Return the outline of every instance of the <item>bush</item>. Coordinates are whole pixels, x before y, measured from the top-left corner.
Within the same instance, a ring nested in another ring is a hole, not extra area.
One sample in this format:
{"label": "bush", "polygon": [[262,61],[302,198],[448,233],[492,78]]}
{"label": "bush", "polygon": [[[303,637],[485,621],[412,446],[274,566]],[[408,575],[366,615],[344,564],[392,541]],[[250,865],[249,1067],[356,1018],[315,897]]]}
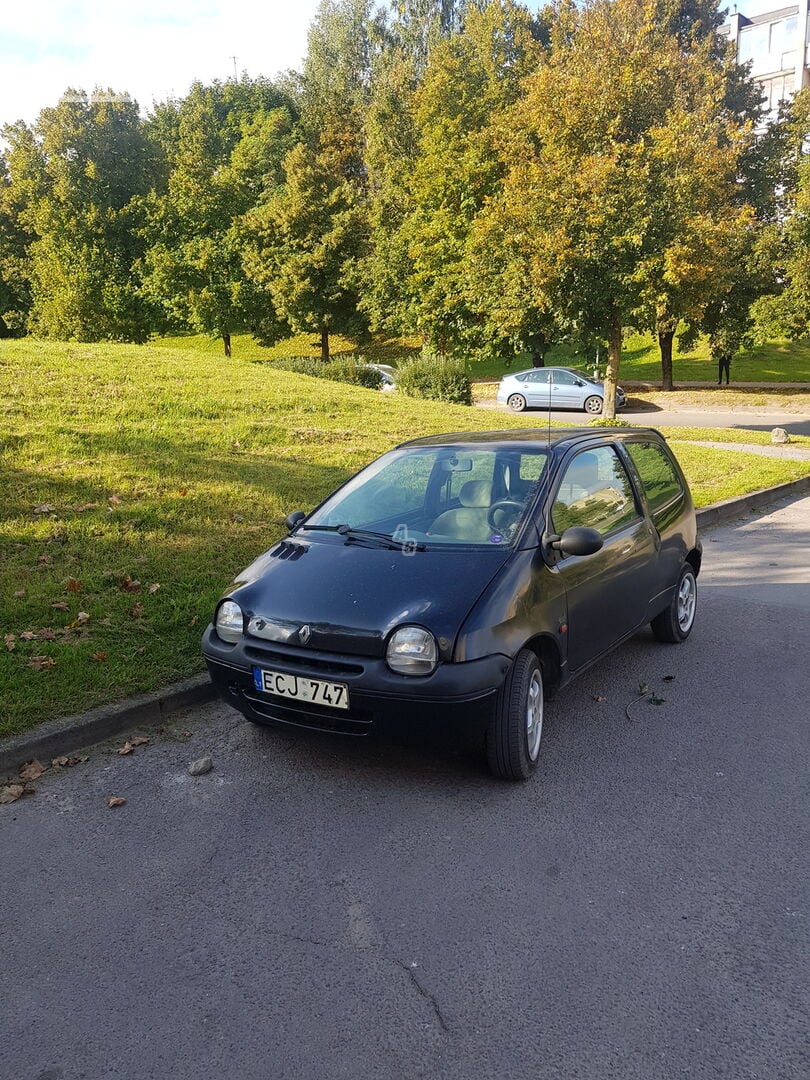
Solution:
{"label": "bush", "polygon": [[624,427],[631,426],[629,422],[619,417],[610,418],[604,417],[594,417],[588,421],[590,426],[607,427]]}
{"label": "bush", "polygon": [[356,385],[375,390],[380,389],[381,379],[379,372],[366,366],[365,357],[359,356],[340,357],[325,363],[315,357],[296,357],[274,361],[272,366],[279,369],[319,378]]}
{"label": "bush", "polygon": [[400,391],[411,397],[435,400],[450,403],[472,405],[471,381],[463,364],[458,361],[440,357],[425,352],[422,355],[406,362],[397,370],[397,385]]}

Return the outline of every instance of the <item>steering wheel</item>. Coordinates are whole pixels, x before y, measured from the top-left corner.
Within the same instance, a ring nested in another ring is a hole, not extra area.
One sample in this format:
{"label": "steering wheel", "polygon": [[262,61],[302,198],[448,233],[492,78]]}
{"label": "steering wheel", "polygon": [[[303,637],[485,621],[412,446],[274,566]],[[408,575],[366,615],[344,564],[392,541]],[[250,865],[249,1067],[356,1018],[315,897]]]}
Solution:
{"label": "steering wheel", "polygon": [[[503,499],[495,502],[490,507],[487,514],[487,522],[494,532],[499,532],[509,537],[524,509],[524,503],[513,499]],[[507,514],[506,521],[497,520],[498,515]]]}

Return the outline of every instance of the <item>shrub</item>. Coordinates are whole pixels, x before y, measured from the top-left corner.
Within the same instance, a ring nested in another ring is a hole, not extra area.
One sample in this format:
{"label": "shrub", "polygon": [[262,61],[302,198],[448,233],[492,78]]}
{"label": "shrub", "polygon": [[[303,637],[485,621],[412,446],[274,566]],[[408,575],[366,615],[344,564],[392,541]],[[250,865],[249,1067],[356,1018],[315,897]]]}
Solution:
{"label": "shrub", "polygon": [[397,385],[400,391],[413,397],[467,405],[472,405],[471,381],[463,364],[459,361],[440,357],[425,352],[420,356],[405,362],[397,371]]}
{"label": "shrub", "polygon": [[628,421],[618,417],[611,418],[603,417],[594,417],[588,421],[590,426],[609,427],[624,427],[631,426]]}
{"label": "shrub", "polygon": [[381,379],[379,372],[365,366],[365,357],[359,356],[340,357],[325,363],[315,357],[296,357],[274,361],[272,366],[279,369],[329,380],[357,385],[370,389],[379,390]]}

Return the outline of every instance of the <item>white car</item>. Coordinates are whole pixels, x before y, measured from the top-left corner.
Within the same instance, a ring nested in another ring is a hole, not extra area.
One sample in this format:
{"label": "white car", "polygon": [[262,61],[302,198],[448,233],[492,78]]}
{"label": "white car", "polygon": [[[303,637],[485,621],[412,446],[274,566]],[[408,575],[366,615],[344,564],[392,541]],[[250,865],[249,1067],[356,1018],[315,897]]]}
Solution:
{"label": "white car", "polygon": [[[528,408],[559,409],[581,409],[590,414],[597,415],[602,412],[604,400],[604,387],[602,382],[597,381],[574,369],[558,367],[533,368],[504,376],[501,380],[497,394],[497,401],[513,411],[519,412]],[[626,403],[626,397],[622,387],[616,387],[616,407],[621,409]]]}
{"label": "white car", "polygon": [[387,392],[396,390],[395,368],[391,365],[374,363],[367,363],[364,365],[367,369],[377,371],[381,377],[380,391]]}

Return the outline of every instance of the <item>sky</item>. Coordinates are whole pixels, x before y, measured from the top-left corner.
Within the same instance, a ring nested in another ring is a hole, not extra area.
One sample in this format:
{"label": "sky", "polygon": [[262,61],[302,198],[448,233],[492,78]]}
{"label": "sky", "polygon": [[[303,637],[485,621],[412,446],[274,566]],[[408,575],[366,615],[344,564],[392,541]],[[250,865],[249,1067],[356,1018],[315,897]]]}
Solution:
{"label": "sky", "polygon": [[67,87],[91,92],[96,86],[131,96],[147,112],[153,102],[184,94],[195,78],[206,82],[234,77],[234,55],[238,71],[254,77],[299,67],[306,52],[307,31],[319,0],[16,0],[0,0],[0,125],[22,119],[30,124],[43,107],[55,105]]}
{"label": "sky", "polygon": [[[307,30],[319,0],[16,0],[0,0],[0,125],[20,119],[31,123],[43,107],[54,105],[67,88],[92,92],[96,87],[131,96],[146,113],[154,101],[184,95],[193,80],[229,79],[234,73],[234,55],[238,73],[273,76],[280,71],[299,67],[306,52]],[[736,0],[740,13],[751,15],[780,5],[781,0]]]}

